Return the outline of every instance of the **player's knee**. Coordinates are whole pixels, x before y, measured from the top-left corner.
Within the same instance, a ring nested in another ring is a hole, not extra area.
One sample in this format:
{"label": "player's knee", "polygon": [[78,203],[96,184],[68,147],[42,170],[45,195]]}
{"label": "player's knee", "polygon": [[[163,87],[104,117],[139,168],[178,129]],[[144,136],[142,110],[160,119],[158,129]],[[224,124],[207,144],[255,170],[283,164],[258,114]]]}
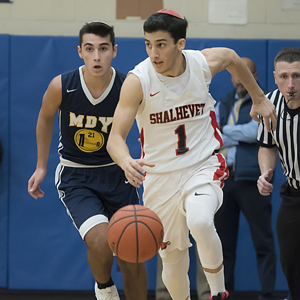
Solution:
{"label": "player's knee", "polygon": [[162,257],[163,267],[163,273],[165,276],[168,275],[175,276],[173,275],[179,271],[179,270],[184,272],[186,270],[187,273],[189,266],[189,258],[188,249],[181,250],[177,249],[174,249],[174,250],[167,252],[166,251]]}
{"label": "player's knee", "polygon": [[213,228],[213,220],[207,215],[201,214],[196,218],[188,218],[187,216],[187,225],[190,231],[193,236],[198,235],[206,232],[212,228]]}
{"label": "player's knee", "polygon": [[106,231],[107,233],[107,224],[102,223],[104,224],[99,224],[88,231],[86,235],[85,236],[84,240],[89,251],[95,254],[99,255],[103,255],[111,251],[108,245]]}
{"label": "player's knee", "polygon": [[185,253],[184,253],[185,251],[177,249],[169,250],[168,249],[168,248],[164,250],[161,250],[161,256],[163,265],[168,264],[175,264],[179,262],[181,260]]}

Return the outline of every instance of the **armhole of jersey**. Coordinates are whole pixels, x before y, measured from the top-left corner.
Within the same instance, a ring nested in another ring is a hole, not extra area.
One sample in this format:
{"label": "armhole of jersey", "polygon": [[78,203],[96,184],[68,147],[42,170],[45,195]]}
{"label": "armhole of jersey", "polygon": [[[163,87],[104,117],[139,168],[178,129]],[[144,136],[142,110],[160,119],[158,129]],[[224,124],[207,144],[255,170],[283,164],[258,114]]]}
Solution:
{"label": "armhole of jersey", "polygon": [[205,81],[208,89],[210,84],[211,83],[212,77],[211,71],[208,64],[206,59],[204,55],[200,52],[203,57],[203,69],[205,80]]}
{"label": "armhole of jersey", "polygon": [[[212,78],[211,70],[210,69],[207,61],[204,55],[199,50],[195,50],[190,52],[193,53],[193,59],[196,60],[196,66],[198,63],[201,67],[203,71],[203,74],[205,82],[207,89],[208,92],[209,90],[209,86],[211,82]],[[187,49],[185,53],[187,57],[187,53],[188,55],[187,51],[188,51]]]}
{"label": "armhole of jersey", "polygon": [[139,113],[139,115],[143,112],[145,105],[145,94],[146,84],[142,79],[141,81],[141,76],[139,76],[139,71],[135,71],[137,70],[135,69],[131,71],[130,70],[128,74],[134,74],[139,80],[142,87],[143,96],[137,112],[138,115]]}
{"label": "armhole of jersey", "polygon": [[139,114],[139,115],[143,112],[145,105],[145,100],[143,99],[140,104],[138,109],[137,114]]}

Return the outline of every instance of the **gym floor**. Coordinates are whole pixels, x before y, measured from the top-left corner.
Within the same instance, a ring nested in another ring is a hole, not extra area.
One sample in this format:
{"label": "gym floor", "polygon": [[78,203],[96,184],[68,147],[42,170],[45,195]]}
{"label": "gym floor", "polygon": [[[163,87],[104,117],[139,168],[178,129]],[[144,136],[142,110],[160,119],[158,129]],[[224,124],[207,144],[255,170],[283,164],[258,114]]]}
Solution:
{"label": "gym floor", "polygon": [[[16,291],[12,290],[0,289],[0,299],[3,300],[96,300],[92,291],[69,292],[53,291]],[[239,292],[234,295],[233,300],[258,300],[258,292]],[[277,292],[273,300],[283,300],[287,296],[287,292]],[[154,293],[148,295],[148,300],[155,300]],[[194,294],[192,294],[192,300],[197,300],[197,296]],[[120,294],[121,300],[126,300],[124,295]]]}

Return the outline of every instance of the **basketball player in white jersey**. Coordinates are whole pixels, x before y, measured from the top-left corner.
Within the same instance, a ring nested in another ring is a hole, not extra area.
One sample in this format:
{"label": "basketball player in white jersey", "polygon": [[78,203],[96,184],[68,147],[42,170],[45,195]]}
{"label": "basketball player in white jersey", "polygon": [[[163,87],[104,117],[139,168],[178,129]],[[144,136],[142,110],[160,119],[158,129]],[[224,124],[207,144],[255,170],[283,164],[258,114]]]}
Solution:
{"label": "basketball player in white jersey", "polygon": [[[216,48],[199,51],[185,50],[187,20],[172,10],[160,10],[148,18],[144,24],[146,50],[149,57],[134,68],[125,80],[121,90],[120,101],[116,109],[112,129],[107,148],[112,158],[124,171],[129,183],[136,187],[144,185],[144,204],[155,212],[161,218],[165,232],[163,249],[159,252],[163,262],[162,278],[173,300],[190,300],[190,285],[188,276],[189,262],[188,250],[190,246],[189,231],[197,243],[198,253],[211,290],[211,299],[216,300],[230,299],[229,293],[225,289],[224,282],[222,248],[214,226],[214,215],[222,203],[222,187],[228,175],[228,169],[223,156],[214,152],[222,146],[222,137],[218,127],[214,110],[215,102],[209,93],[209,84],[216,73],[226,69],[245,85],[254,102],[252,112],[255,116],[260,114],[266,117],[267,123],[271,117],[273,125],[276,118],[274,108],[259,87],[245,64],[233,50],[225,48]],[[125,140],[136,116],[142,148],[141,159],[135,160],[130,156]]]}

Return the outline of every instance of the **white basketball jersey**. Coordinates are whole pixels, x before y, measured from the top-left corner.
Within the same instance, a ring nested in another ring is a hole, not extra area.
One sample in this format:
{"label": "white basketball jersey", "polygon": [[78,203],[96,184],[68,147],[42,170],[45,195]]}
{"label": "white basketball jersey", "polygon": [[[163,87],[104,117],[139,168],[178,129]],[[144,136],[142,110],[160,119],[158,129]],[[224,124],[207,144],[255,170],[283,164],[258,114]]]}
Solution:
{"label": "white basketball jersey", "polygon": [[184,50],[184,54],[186,58],[186,67],[190,74],[188,82],[182,93],[178,95],[171,91],[159,80],[156,72],[149,58],[137,65],[131,72],[140,78],[143,90],[143,100],[136,117],[138,128],[139,128],[142,148],[141,157],[146,159],[150,162],[155,164],[155,168],[146,168],[147,172],[156,173],[160,173],[173,171],[191,166],[205,160],[214,153],[215,150],[220,148],[222,144],[222,140],[219,128],[217,124],[214,108],[215,101],[209,93],[208,88],[203,69],[208,66],[205,58],[200,51],[188,50]]}

